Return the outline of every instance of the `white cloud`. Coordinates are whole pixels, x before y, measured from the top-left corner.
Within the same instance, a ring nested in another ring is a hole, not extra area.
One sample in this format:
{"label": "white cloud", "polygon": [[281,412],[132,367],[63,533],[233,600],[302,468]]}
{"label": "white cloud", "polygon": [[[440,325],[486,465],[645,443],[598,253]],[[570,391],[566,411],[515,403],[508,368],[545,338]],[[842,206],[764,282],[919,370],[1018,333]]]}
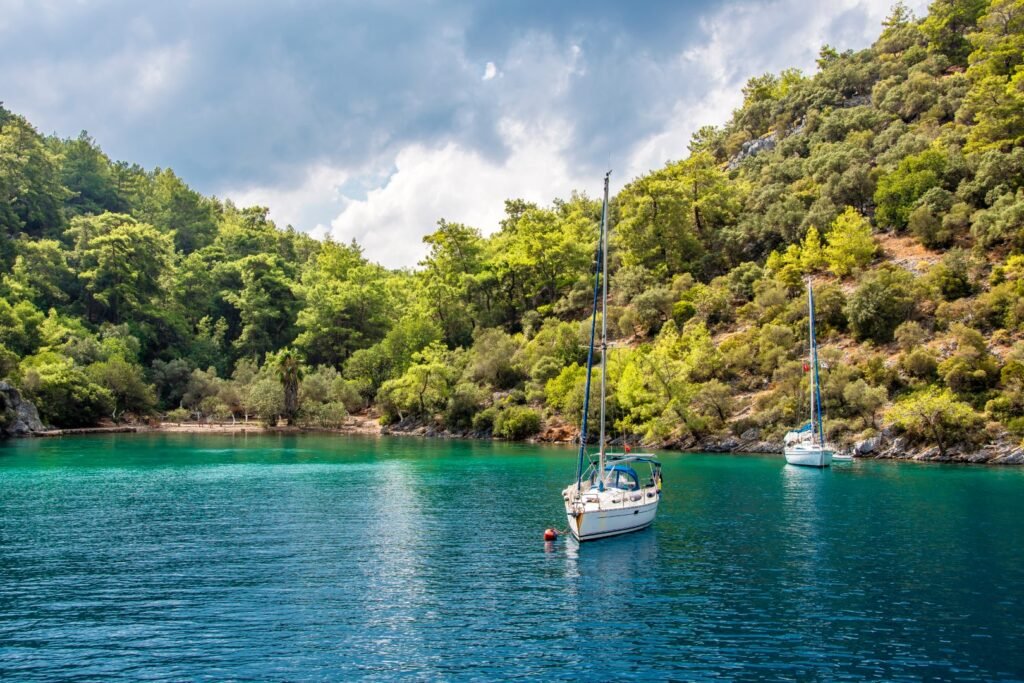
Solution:
{"label": "white cloud", "polygon": [[240,206],[265,206],[270,208],[270,217],[282,227],[290,224],[300,229],[310,228],[309,232],[319,237],[327,233],[329,228],[323,222],[328,217],[335,214],[345,203],[341,187],[353,176],[349,170],[328,165],[320,164],[311,168],[299,184],[289,188],[269,187],[253,187],[228,190],[223,194]]}
{"label": "white cloud", "polygon": [[[44,109],[71,109],[73,104],[98,91],[107,93],[107,97],[116,102],[118,114],[125,120],[160,108],[167,102],[167,98],[183,83],[191,60],[187,42],[168,45],[147,47],[125,46],[95,62],[88,63],[72,60],[38,63],[11,75],[19,89],[32,94],[28,99]],[[26,112],[32,119],[34,112],[30,110]]]}
{"label": "white cloud", "polygon": [[453,142],[434,148],[414,144],[401,149],[395,160],[395,171],[385,184],[371,191],[361,200],[347,200],[342,210],[331,223],[330,235],[341,242],[354,238],[363,246],[369,258],[391,267],[413,265],[427,253],[420,239],[436,228],[436,220],[441,218],[474,226],[487,233],[496,229],[504,213],[504,199],[519,198],[544,204],[559,196],[566,196],[575,188],[598,187],[599,179],[589,183],[573,176],[565,161],[561,144],[571,136],[564,122],[533,126],[505,119],[500,125],[501,135],[510,152],[504,160],[495,161]]}
{"label": "white cloud", "polygon": [[484,72],[482,80],[486,81],[491,80],[498,75],[498,71],[496,66],[494,62],[488,61],[485,66]]}

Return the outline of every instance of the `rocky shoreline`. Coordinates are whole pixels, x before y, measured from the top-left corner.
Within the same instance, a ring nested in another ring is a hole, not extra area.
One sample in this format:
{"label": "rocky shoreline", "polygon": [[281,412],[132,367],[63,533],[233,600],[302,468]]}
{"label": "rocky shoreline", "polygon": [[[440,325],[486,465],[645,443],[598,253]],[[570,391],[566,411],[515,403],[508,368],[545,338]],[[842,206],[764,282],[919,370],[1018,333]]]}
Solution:
{"label": "rocky shoreline", "polygon": [[[40,420],[34,405],[22,399],[19,392],[7,382],[0,382],[0,437],[50,437],[108,433],[141,432],[224,434],[283,434],[316,433],[410,436],[429,438],[468,439],[493,439],[488,432],[454,431],[414,421],[381,426],[373,414],[349,416],[339,428],[271,427],[255,422],[213,423],[181,422],[155,422],[70,429],[48,429]],[[840,451],[861,459],[896,460],[923,462],[1005,465],[1024,465],[1024,448],[1006,435],[979,448],[950,447],[945,454],[936,446],[912,444],[906,438],[887,432],[858,442]],[[643,444],[637,439],[616,439],[611,442],[616,447],[629,446],[636,450],[644,448],[690,452],[769,454],[782,454],[783,443],[761,439],[758,430],[751,429],[738,436],[724,434],[668,441],[654,444]],[[573,426],[555,422],[529,441],[539,443],[575,443],[578,432]]]}
{"label": "rocky shoreline", "polygon": [[[944,455],[937,446],[913,445],[905,438],[888,433],[856,442],[852,446],[840,449],[841,453],[853,455],[857,459],[896,460],[920,462],[1009,465],[1024,465],[1024,447],[1006,437],[977,449],[966,449],[958,446],[949,448]],[[782,454],[784,443],[761,439],[757,430],[749,430],[738,437],[730,435],[716,435],[698,439],[690,438],[653,444],[643,444],[637,439],[625,440],[635,451],[643,448],[689,452],[748,454]],[[488,439],[493,437],[486,433],[468,431],[454,432],[432,425],[410,422],[380,428],[379,433],[387,435],[414,436],[429,438],[463,438]],[[575,429],[562,425],[556,425],[547,429],[531,441],[541,443],[575,443],[578,434]],[[623,439],[613,439],[612,444],[617,447],[623,446]]]}

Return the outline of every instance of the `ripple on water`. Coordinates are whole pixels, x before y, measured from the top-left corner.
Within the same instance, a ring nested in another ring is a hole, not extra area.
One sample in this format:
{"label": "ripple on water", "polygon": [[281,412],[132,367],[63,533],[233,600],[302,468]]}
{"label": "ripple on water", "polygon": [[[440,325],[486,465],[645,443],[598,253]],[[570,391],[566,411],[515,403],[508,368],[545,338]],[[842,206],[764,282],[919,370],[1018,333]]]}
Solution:
{"label": "ripple on water", "polygon": [[1020,477],[1018,472],[869,463],[825,472],[786,467],[776,458],[665,455],[667,493],[653,529],[580,547],[568,539],[545,545],[538,537],[545,526],[564,526],[558,492],[572,472],[572,452],[559,448],[409,440],[150,437],[120,435],[114,438],[15,443],[0,453],[0,678],[30,680],[320,679],[350,677],[609,679],[1002,679],[1024,677],[1020,643],[1024,618]]}

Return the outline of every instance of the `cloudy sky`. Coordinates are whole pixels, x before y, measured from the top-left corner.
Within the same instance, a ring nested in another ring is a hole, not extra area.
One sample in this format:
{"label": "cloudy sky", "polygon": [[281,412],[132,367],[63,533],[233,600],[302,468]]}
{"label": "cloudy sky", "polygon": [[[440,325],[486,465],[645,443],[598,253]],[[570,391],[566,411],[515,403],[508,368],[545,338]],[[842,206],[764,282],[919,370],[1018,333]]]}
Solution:
{"label": "cloudy sky", "polygon": [[[842,49],[866,47],[877,34],[892,0],[679,0],[668,2],[485,0],[458,2],[217,2],[0,0],[0,102],[29,118],[42,132],[71,137],[86,128],[113,158],[173,169],[196,189],[244,204],[265,204],[280,224],[363,244],[369,257],[390,266],[414,265],[424,252],[420,240],[441,217],[493,231],[507,198],[519,197],[545,204],[576,189],[598,196],[603,170],[614,168],[615,187],[648,170],[685,155],[690,133],[706,123],[721,124],[740,101],[740,88],[749,76],[794,66],[810,71],[823,42]],[[906,3],[921,14],[926,0]]]}

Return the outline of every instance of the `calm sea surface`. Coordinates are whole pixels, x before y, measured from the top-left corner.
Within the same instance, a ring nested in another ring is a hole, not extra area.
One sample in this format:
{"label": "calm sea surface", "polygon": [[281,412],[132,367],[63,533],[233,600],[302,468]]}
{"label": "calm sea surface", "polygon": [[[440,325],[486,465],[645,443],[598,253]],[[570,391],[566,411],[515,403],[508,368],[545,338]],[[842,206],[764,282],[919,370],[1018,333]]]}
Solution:
{"label": "calm sea surface", "polygon": [[116,435],[0,444],[0,680],[318,680],[350,678],[491,679],[511,677],[581,679],[1022,679],[1024,670],[1024,469],[858,462],[820,471],[788,467],[777,457],[664,454],[666,493],[653,529],[582,546],[565,538],[546,546],[541,537],[545,526],[565,526],[559,491],[574,475],[574,452],[564,448],[467,442],[335,437]]}

